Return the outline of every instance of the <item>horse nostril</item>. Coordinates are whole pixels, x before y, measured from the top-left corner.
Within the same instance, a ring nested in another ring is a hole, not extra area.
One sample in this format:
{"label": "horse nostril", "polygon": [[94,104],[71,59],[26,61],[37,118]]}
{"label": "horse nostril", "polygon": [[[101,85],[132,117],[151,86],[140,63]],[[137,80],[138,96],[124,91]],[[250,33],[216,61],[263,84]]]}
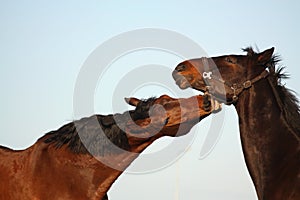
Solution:
{"label": "horse nostril", "polygon": [[177,66],[175,69],[177,72],[180,72],[185,70],[186,68],[186,66],[182,64],[182,65]]}

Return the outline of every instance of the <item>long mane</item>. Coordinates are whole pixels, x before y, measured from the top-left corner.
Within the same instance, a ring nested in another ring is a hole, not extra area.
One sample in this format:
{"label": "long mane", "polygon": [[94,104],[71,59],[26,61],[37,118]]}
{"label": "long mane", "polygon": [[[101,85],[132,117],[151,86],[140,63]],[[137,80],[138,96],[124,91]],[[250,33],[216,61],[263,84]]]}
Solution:
{"label": "long mane", "polygon": [[[283,83],[282,85],[282,80],[291,77],[286,73],[284,71],[285,67],[284,67],[280,65],[279,64],[281,60],[279,55],[273,55],[272,57],[267,64],[267,67],[270,73],[268,77],[269,82],[273,89],[276,93],[275,96],[278,103],[282,112],[286,122],[290,127],[296,135],[296,136],[299,141],[300,133],[300,114],[299,101],[296,96],[296,94],[293,90],[287,89]],[[257,54],[253,49],[252,47],[249,47],[242,50],[246,51],[248,56],[252,56]]]}
{"label": "long mane", "polygon": [[[287,74],[283,72],[284,68],[285,67],[279,67],[274,71],[273,76],[268,77],[273,88],[274,87],[275,88],[278,94],[276,97],[277,101],[280,106],[286,121],[291,127],[297,135],[299,141],[300,131],[300,116],[299,101],[294,91],[285,87],[285,85],[281,83],[282,79],[290,78]],[[272,72],[272,65],[270,68],[270,72]]]}
{"label": "long mane", "polygon": [[48,144],[53,145],[57,148],[60,148],[65,145],[74,153],[90,153],[94,155],[98,155],[103,156],[109,154],[113,154],[120,153],[122,149],[127,150],[130,148],[126,134],[121,127],[125,125],[128,120],[132,120],[143,119],[149,117],[148,112],[155,99],[154,98],[150,98],[140,102],[134,111],[128,111],[122,114],[106,115],[95,115],[72,122],[68,123],[57,130],[49,132],[46,135],[39,139]]}
{"label": "long mane", "polygon": [[115,116],[111,115],[106,116],[100,115],[93,115],[93,116],[81,119],[67,124],[63,126],[57,130],[47,133],[44,137],[44,142],[53,145],[57,148],[61,148],[62,146],[67,145],[70,150],[74,153],[83,153],[85,154],[90,152],[90,154],[103,156],[107,154],[118,153],[118,152],[113,151],[112,144],[116,145],[120,148],[127,150],[129,147],[128,141],[125,132],[120,129],[117,125],[114,119]]}

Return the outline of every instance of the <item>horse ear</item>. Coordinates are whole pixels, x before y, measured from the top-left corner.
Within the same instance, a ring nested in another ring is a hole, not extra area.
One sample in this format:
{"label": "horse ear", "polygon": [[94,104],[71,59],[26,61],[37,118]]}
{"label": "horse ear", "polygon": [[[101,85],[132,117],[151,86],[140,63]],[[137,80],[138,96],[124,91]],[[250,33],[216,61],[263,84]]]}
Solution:
{"label": "horse ear", "polygon": [[258,64],[263,65],[264,65],[269,62],[272,57],[272,56],[274,52],[274,47],[271,48],[266,50],[265,51],[258,54]]}
{"label": "horse ear", "polygon": [[136,98],[133,97],[129,98],[124,98],[124,99],[126,102],[127,103],[130,105],[135,106],[139,105],[137,104],[142,100],[140,100]]}

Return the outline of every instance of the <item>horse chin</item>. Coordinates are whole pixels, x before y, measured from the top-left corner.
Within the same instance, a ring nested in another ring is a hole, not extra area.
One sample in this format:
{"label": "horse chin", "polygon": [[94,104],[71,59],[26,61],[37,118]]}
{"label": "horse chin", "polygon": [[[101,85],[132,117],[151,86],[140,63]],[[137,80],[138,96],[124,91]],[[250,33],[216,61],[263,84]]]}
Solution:
{"label": "horse chin", "polygon": [[200,92],[200,95],[209,95],[215,100],[220,103],[224,103],[226,104],[228,100],[224,99],[224,95],[221,95],[215,92],[217,91],[213,90],[211,89],[213,88],[207,87],[208,86],[201,84],[197,84],[199,85],[193,85],[192,88]]}
{"label": "horse chin", "polygon": [[208,95],[212,95],[210,96],[215,100],[220,103],[223,103],[227,105],[229,101],[229,100],[224,97],[225,96],[220,94],[207,90],[203,92],[205,93],[204,94]]}
{"label": "horse chin", "polygon": [[194,85],[193,84],[192,89],[194,89],[200,92],[201,95],[205,94],[203,93],[209,94],[209,93],[205,88],[205,86],[201,87],[197,85],[196,86]]}

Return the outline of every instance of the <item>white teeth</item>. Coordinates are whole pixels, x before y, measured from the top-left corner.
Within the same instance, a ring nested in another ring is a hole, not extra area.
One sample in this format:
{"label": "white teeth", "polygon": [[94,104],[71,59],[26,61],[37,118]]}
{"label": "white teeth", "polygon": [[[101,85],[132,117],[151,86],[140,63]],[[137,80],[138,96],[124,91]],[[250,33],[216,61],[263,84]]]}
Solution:
{"label": "white teeth", "polygon": [[222,104],[220,104],[217,100],[213,100],[214,104],[213,102],[214,106],[214,110],[216,110],[217,111],[222,109]]}
{"label": "white teeth", "polygon": [[215,109],[215,100],[211,99],[211,110],[214,111]]}
{"label": "white teeth", "polygon": [[[222,107],[221,103],[220,103],[216,100],[212,98],[211,101],[211,105],[212,111],[219,111],[223,108]],[[207,94],[209,94],[208,91]]]}

